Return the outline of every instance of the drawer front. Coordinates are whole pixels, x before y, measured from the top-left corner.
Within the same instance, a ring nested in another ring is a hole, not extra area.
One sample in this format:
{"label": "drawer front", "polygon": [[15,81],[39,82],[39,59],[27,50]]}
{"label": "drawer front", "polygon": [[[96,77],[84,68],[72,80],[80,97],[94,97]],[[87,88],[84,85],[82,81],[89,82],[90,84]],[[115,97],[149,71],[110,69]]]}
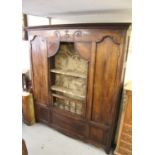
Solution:
{"label": "drawer front", "polygon": [[121,136],[121,140],[122,140],[128,143],[132,144],[132,137],[126,134],[122,134]]}
{"label": "drawer front", "polygon": [[59,115],[55,113],[53,113],[52,122],[52,123],[61,128],[66,130],[70,133],[74,133],[75,135],[84,136],[82,137],[87,137],[88,135],[89,130],[88,125],[85,125],[87,124],[80,121],[76,120],[72,118],[67,117]]}
{"label": "drawer front", "polygon": [[128,150],[132,151],[132,145],[123,141],[120,141],[120,147],[122,147]]}
{"label": "drawer front", "polygon": [[132,136],[132,127],[125,125],[123,127],[122,133],[124,133],[128,135]]}
{"label": "drawer front", "polygon": [[132,155],[132,152],[121,147],[120,146],[117,152],[122,155]]}

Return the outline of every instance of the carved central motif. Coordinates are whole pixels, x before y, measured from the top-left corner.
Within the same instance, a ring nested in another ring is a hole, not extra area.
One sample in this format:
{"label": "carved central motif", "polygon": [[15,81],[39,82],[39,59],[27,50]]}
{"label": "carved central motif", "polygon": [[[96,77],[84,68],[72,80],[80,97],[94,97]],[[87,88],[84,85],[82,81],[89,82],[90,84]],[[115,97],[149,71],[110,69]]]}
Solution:
{"label": "carved central motif", "polygon": [[67,29],[65,32],[65,38],[68,39],[70,37],[69,32]]}

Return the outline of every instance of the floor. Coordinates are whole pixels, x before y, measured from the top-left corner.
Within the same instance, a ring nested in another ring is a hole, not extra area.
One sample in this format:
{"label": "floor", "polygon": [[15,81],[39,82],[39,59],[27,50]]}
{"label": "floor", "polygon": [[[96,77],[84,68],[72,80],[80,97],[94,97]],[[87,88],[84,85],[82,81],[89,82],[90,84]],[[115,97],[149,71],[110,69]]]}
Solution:
{"label": "floor", "polygon": [[24,124],[23,125],[23,134],[22,136],[24,139],[25,140],[28,151],[28,155],[107,155],[104,151],[103,149],[95,147],[95,146],[84,143],[78,140],[73,139],[64,135],[49,127],[39,123],[37,123],[32,126],[28,126]]}

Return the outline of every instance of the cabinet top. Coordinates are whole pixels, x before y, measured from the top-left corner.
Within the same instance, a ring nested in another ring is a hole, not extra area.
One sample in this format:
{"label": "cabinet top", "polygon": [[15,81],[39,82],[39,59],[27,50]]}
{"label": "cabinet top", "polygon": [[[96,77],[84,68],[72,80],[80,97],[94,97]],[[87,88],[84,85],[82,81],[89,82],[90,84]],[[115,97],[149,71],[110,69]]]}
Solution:
{"label": "cabinet top", "polygon": [[81,29],[99,29],[108,28],[112,29],[121,28],[127,28],[132,24],[130,23],[79,23],[77,24],[65,24],[55,25],[51,25],[35,26],[28,27],[24,28],[28,31],[35,30],[43,30],[58,29],[78,29],[76,28]]}

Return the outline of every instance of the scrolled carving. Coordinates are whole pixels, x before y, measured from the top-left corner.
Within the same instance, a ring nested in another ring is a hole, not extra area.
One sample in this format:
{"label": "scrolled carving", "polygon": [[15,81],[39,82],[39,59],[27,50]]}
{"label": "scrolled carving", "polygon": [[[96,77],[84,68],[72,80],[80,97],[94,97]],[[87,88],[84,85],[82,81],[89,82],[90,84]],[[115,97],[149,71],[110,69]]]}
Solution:
{"label": "scrolled carving", "polygon": [[109,35],[107,35],[103,37],[98,41],[96,42],[99,43],[103,41],[108,38],[110,38],[113,42],[114,43],[118,45],[120,44],[120,41],[117,37]]}
{"label": "scrolled carving", "polygon": [[67,40],[70,36],[69,31],[67,29],[65,32],[65,37]]}
{"label": "scrolled carving", "polygon": [[54,33],[56,37],[55,38],[50,40],[50,37],[48,40],[48,49],[47,53],[49,54],[47,54],[49,58],[50,57],[56,54],[59,48],[60,42],[60,32],[59,31],[55,31]]}
{"label": "scrolled carving", "polygon": [[60,40],[60,36],[61,36],[59,31],[55,31],[54,33],[55,35],[58,39],[59,40]]}
{"label": "scrolled carving", "polygon": [[44,50],[45,48],[44,44],[45,46],[46,44],[46,38],[45,38],[42,36],[38,35],[34,35],[30,41],[31,49],[32,47],[32,46],[39,43],[40,45],[40,50]]}
{"label": "scrolled carving", "polygon": [[[40,39],[41,41],[41,36],[37,35],[35,35],[30,38],[30,43],[31,43],[37,39]],[[42,39],[43,41],[43,38]]]}
{"label": "scrolled carving", "polygon": [[76,31],[74,34],[75,37],[81,37],[82,36],[82,32],[80,31]]}
{"label": "scrolled carving", "polygon": [[74,40],[78,39],[82,37],[82,32],[80,31],[75,31],[73,34],[73,38]]}

